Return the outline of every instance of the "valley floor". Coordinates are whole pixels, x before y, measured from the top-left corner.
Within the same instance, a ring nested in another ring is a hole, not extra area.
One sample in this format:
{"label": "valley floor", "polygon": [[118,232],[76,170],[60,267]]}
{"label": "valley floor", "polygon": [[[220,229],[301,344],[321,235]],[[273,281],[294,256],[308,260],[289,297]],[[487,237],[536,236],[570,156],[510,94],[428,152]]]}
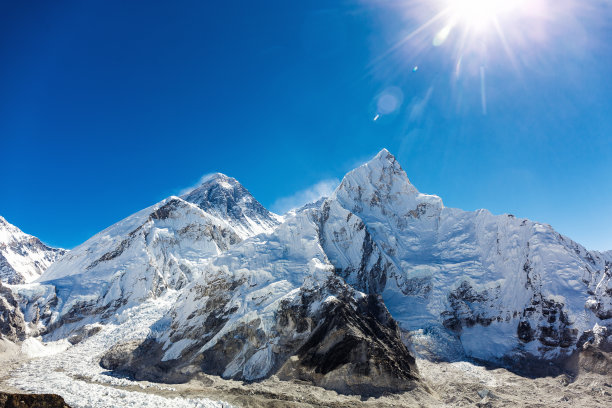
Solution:
{"label": "valley floor", "polygon": [[563,376],[532,379],[519,376],[504,369],[489,369],[466,362],[440,363],[418,360],[419,369],[425,385],[408,392],[367,399],[339,394],[306,384],[282,381],[274,377],[261,382],[248,384],[205,375],[186,384],[169,385],[130,380],[111,375],[98,364],[100,355],[117,342],[146,337],[152,324],[159,319],[173,302],[175,294],[169,292],[167,296],[145,303],[118,316],[115,322],[105,326],[96,334],[73,346],[64,340],[44,345],[35,339],[27,339],[19,349],[12,344],[0,343],[0,390],[9,392],[54,393],[61,395],[71,407],[180,407],[223,408],[232,407],[352,407],[553,407],[557,408],[570,407],[612,407],[612,372],[605,375],[583,372],[574,379]]}
{"label": "valley floor", "polygon": [[[565,376],[531,379],[518,376],[504,369],[491,370],[465,362],[453,363],[434,363],[423,360],[418,361],[422,377],[429,387],[428,391],[419,388],[409,392],[368,399],[342,395],[306,384],[281,381],[274,377],[258,383],[247,384],[205,375],[188,383],[169,386],[144,382],[137,382],[111,377],[107,380],[97,381],[66,372],[58,367],[52,368],[45,364],[46,357],[25,360],[21,358],[0,363],[0,390],[11,392],[51,392],[61,394],[72,407],[201,407],[205,408],[254,407],[432,407],[590,407],[612,407],[612,376],[584,373],[573,381]],[[36,365],[40,369],[32,370]]]}

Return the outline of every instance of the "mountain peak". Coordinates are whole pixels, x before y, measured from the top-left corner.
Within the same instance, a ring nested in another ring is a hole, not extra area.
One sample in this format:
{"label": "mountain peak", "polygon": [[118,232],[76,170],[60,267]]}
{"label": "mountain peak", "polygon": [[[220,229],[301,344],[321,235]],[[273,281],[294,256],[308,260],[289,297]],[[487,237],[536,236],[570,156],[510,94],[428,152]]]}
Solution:
{"label": "mountain peak", "polygon": [[435,212],[442,208],[442,200],[438,197],[420,193],[412,184],[396,158],[386,149],[382,149],[374,158],[347,174],[334,194],[332,198],[338,199],[340,203],[353,212],[360,213],[367,212],[372,214],[376,212],[381,214],[390,213],[400,213],[416,209],[420,204],[422,209],[426,206]]}
{"label": "mountain peak", "polygon": [[395,157],[387,149],[383,148],[380,152],[369,161],[347,174],[343,180],[343,184],[352,180],[352,184],[358,185],[363,188],[367,185],[374,185],[377,189],[384,186],[389,187],[392,185],[400,185],[414,193],[419,193],[416,189],[410,182],[405,172]]}
{"label": "mountain peak", "polygon": [[219,172],[215,172],[202,178],[200,184],[191,192],[201,189],[209,188],[210,186],[217,185],[225,189],[230,189],[241,184],[234,178]]}
{"label": "mountain peak", "polygon": [[391,162],[391,161],[395,161],[395,157],[385,148],[382,148],[377,154],[371,161],[378,161],[385,160]]}
{"label": "mountain peak", "polygon": [[199,186],[180,197],[184,200],[196,205],[205,211],[228,222],[243,239],[264,232],[269,232],[280,223],[280,217],[264,208],[241,183],[234,178],[221,173],[214,173],[204,178]]}
{"label": "mountain peak", "polygon": [[377,169],[384,170],[388,169],[393,171],[393,173],[401,173],[405,174],[399,163],[393,155],[384,147],[380,152],[364,165],[372,169]]}

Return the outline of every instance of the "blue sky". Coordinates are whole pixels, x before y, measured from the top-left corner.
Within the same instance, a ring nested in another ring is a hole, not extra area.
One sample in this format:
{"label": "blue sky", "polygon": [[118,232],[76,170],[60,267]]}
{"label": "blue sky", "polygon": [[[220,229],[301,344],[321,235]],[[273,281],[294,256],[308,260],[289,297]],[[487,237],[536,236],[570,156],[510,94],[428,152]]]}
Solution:
{"label": "blue sky", "polygon": [[446,205],[470,210],[484,208],[549,223],[559,231],[592,249],[612,249],[612,44],[612,11],[607,0],[595,0],[586,6],[572,0],[533,0],[540,8],[497,15],[505,40],[492,27],[472,27],[466,37],[467,22],[461,21],[450,28],[444,42],[438,40],[452,16],[441,18],[418,30],[444,6],[444,1],[312,1],[300,2],[278,1],[188,2],[64,1],[2,2],[0,8],[0,213],[10,222],[50,244],[70,248],[113,223],[198,181],[202,175],[217,171],[236,177],[266,206],[279,210],[330,188],[337,179],[384,147],[394,153],[419,191],[441,195]]}

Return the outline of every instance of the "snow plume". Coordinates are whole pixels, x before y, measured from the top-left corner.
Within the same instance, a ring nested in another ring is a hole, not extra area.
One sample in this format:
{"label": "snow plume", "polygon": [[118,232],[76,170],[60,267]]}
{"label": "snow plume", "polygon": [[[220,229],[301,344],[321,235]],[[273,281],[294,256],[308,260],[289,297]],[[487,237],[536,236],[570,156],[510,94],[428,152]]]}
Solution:
{"label": "snow plume", "polygon": [[188,187],[180,189],[178,193],[175,195],[179,196],[182,196],[192,191],[201,185],[205,182],[209,180],[214,176],[220,173],[214,172],[210,172],[212,173],[207,173],[200,177],[199,181],[192,185]]}
{"label": "snow plume", "polygon": [[331,179],[327,179],[320,181],[313,185],[292,195],[285,197],[281,197],[274,202],[271,207],[273,212],[280,214],[284,214],[288,211],[302,206],[305,204],[316,201],[322,197],[329,196],[341,182],[337,179],[333,178]]}

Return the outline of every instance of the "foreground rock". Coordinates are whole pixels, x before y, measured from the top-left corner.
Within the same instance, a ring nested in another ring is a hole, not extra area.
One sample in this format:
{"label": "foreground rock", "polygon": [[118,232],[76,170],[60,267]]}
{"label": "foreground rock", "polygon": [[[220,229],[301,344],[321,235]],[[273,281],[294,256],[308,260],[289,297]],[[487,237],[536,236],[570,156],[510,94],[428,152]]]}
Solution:
{"label": "foreground rock", "polygon": [[54,394],[17,394],[0,392],[0,408],[70,408],[61,396]]}
{"label": "foreground rock", "polygon": [[[612,381],[612,332],[604,326],[597,325],[595,328],[584,333],[579,340],[576,353],[568,361],[565,366],[566,370],[576,377],[584,373],[593,373],[602,375],[607,377],[609,385]],[[612,389],[606,391],[612,392]]]}

